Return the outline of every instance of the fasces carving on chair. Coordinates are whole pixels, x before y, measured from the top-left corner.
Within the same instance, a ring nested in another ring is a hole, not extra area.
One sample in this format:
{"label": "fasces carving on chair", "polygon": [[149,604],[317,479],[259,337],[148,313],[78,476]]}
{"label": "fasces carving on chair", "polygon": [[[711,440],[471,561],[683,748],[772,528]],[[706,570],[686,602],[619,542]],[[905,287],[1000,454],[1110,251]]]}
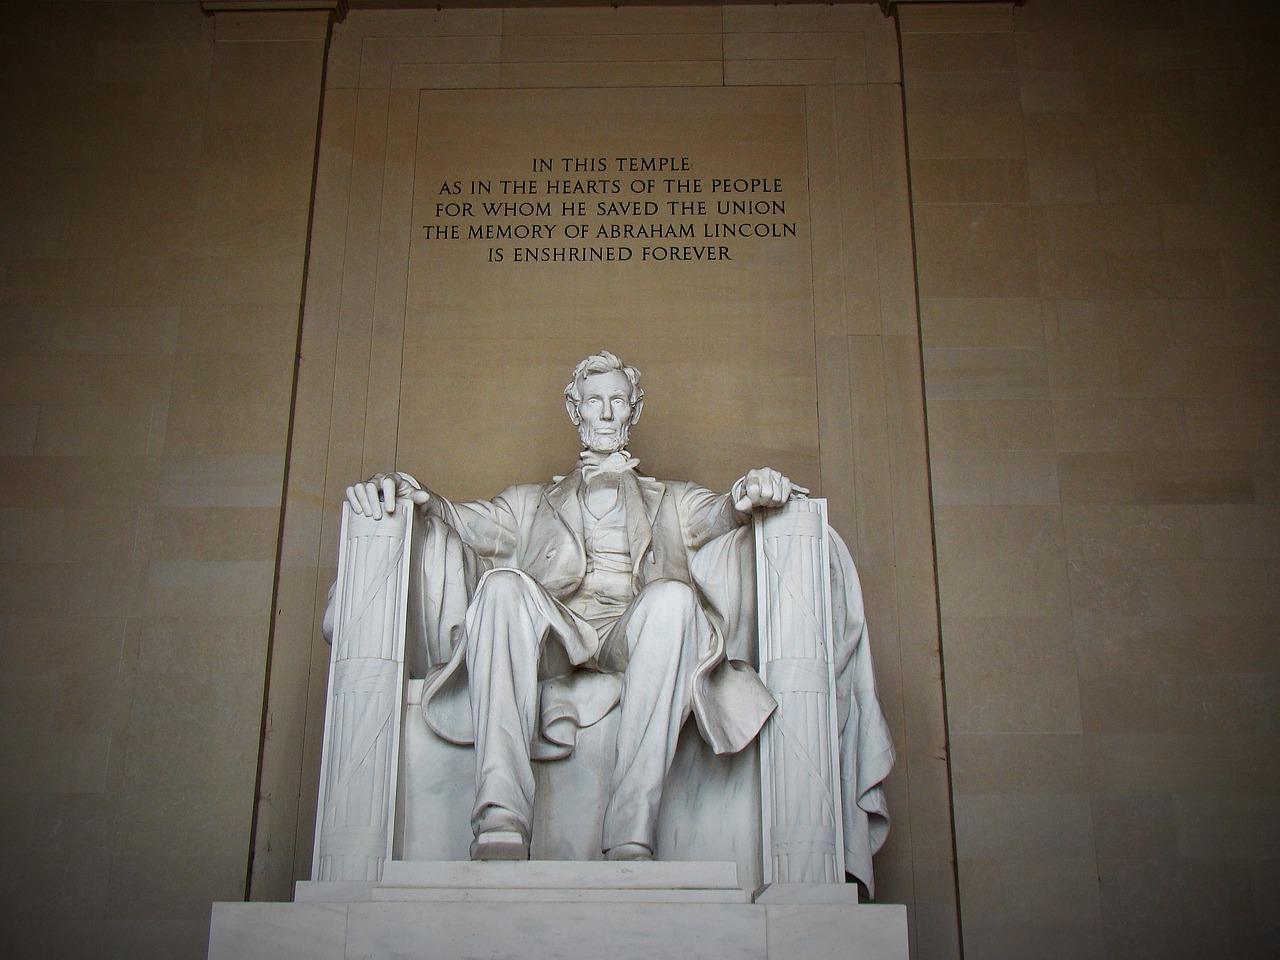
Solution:
{"label": "fasces carving on chair", "polygon": [[[771,798],[782,775],[795,783],[786,800],[803,822],[808,816],[797,771],[812,771],[834,791],[807,804],[826,815],[823,825],[774,822],[772,864],[786,864],[800,841],[829,853],[844,829],[837,863],[871,887],[870,857],[888,831],[880,783],[892,763],[892,749],[875,696],[856,575],[839,538],[821,539],[833,560],[802,577],[801,590],[820,576],[816,614],[828,620],[815,634],[828,650],[795,656],[772,653],[782,690],[776,699],[754,668],[756,561],[750,523],[753,512],[771,516],[806,491],[770,467],[750,470],[725,494],[688,482],[659,481],[642,475],[625,446],[644,405],[638,371],[604,350],[578,364],[565,391],[566,407],[584,446],[574,470],[550,482],[512,486],[491,500],[453,503],[402,471],[380,474],[347,490],[347,527],[388,524],[400,532],[402,548],[382,547],[380,574],[342,572],[330,613],[339,634],[329,708],[350,720],[359,711],[335,707],[335,690],[369,671],[336,665],[350,654],[342,629],[369,631],[370,610],[381,623],[405,615],[381,597],[377,584],[407,581],[410,653],[426,674],[415,706],[434,735],[451,744],[475,745],[470,854],[471,859],[527,859],[537,822],[535,761],[559,761],[572,755],[581,735],[608,716],[616,731],[597,849],[607,860],[646,859],[672,854],[658,843],[664,789],[689,715],[714,754],[734,754],[753,742],[767,721],[786,731],[790,773],[772,775]],[[341,720],[328,718],[316,864],[324,863],[326,821],[340,848],[361,830],[342,825],[337,803],[358,764],[394,764],[373,751],[344,761],[329,754],[378,742],[377,729],[399,727],[380,688],[366,698],[365,734],[339,733]],[[781,698],[814,713],[813,722],[769,721]],[[808,696],[803,664],[824,659],[822,693]],[[374,790],[365,805],[383,803],[383,847],[391,856],[388,791]],[[823,745],[796,742],[795,730],[814,726]],[[844,879],[827,871],[798,870],[794,880]],[[774,577],[774,592],[795,593],[793,583]]]}

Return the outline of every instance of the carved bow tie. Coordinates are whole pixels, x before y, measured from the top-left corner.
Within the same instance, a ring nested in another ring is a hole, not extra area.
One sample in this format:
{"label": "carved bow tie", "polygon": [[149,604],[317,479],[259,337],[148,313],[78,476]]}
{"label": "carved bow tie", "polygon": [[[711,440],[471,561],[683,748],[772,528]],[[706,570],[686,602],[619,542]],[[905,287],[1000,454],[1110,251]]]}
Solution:
{"label": "carved bow tie", "polygon": [[592,451],[583,451],[580,456],[580,467],[585,481],[589,481],[598,476],[609,474],[619,474],[628,470],[633,470],[638,464],[638,460],[631,457],[628,451],[623,450],[606,455],[602,455]]}

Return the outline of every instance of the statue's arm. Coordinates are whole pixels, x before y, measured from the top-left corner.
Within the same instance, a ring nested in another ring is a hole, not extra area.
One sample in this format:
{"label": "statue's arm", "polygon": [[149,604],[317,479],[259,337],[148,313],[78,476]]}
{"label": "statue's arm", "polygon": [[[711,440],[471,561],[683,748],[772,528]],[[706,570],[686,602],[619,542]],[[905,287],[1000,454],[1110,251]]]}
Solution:
{"label": "statue's arm", "polygon": [[428,514],[435,513],[451,526],[476,554],[497,566],[514,566],[521,532],[538,485],[523,485],[509,488],[490,500],[467,501],[454,503],[436,494],[423,510]]}
{"label": "statue's arm", "polygon": [[369,480],[347,487],[346,499],[356,513],[378,519],[384,514],[394,514],[397,501],[409,500],[424,516],[436,516],[454,529],[468,547],[487,560],[498,563],[509,563],[515,554],[521,526],[530,498],[530,492],[538,489],[537,485],[512,487],[490,500],[454,502],[428,489],[411,475],[402,471],[377,474]]}
{"label": "statue's arm", "polygon": [[681,510],[687,544],[690,549],[697,549],[719,536],[749,521],[752,512],[756,509],[780,506],[796,495],[806,495],[808,490],[795,484],[779,471],[766,467],[749,471],[735,482],[728,494],[716,494],[704,487],[694,484],[686,484],[680,494]]}
{"label": "statue's arm", "polygon": [[695,551],[720,536],[740,526],[748,520],[750,515],[735,508],[732,495],[727,493],[716,493],[698,484],[689,483],[685,484],[668,484],[669,491],[676,494],[683,533],[687,548]]}

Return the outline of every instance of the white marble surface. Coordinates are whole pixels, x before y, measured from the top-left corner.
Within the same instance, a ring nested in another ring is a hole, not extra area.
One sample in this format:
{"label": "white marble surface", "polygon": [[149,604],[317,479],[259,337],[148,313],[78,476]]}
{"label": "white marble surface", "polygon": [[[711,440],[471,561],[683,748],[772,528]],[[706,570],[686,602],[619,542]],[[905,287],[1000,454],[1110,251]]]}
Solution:
{"label": "white marble surface", "polygon": [[332,620],[330,680],[326,706],[312,878],[317,880],[370,881],[378,879],[384,860],[391,856],[403,709],[405,634],[412,516],[407,507],[397,514],[373,518],[358,514],[344,504],[338,575],[325,626]]}
{"label": "white marble surface", "polygon": [[367,901],[372,899],[373,883],[360,881],[296,881],[294,891],[294,900],[299,903],[310,902],[322,902],[339,903]]}
{"label": "white marble surface", "polygon": [[804,960],[823,958],[846,960],[910,960],[905,905],[861,905],[856,910],[837,905],[767,905],[767,954],[770,960]]}
{"label": "white marble surface", "polygon": [[736,864],[729,862],[646,862],[564,861],[424,862],[392,861],[387,863],[382,882],[373,886],[370,899],[379,902],[412,900],[423,901],[610,903],[750,903],[750,892],[740,884]]}
{"label": "white marble surface", "polygon": [[845,871],[841,817],[840,770],[830,596],[830,554],[825,500],[794,502],[784,509],[758,513],[753,517],[756,558],[760,675],[779,706],[760,734],[764,861],[763,872],[766,882],[841,884]]}
{"label": "white marble surface", "polygon": [[899,905],[791,904],[516,902],[366,902],[345,904],[276,904],[254,903],[215,904],[209,956],[212,960],[451,960],[461,957],[507,960],[556,957],[562,960],[703,960],[909,960],[905,907]]}
{"label": "white marble surface", "polygon": [[684,730],[664,789],[663,802],[658,824],[658,850],[660,858],[670,860],[736,860],[742,887],[754,889],[761,884],[760,797],[757,749],[751,748],[729,755],[717,755],[689,723]]}
{"label": "white marble surface", "polygon": [[684,960],[767,960],[765,914],[751,905],[702,904],[612,904],[602,905],[559,903],[520,904],[432,903],[390,904],[375,903],[351,906],[347,930],[347,956],[394,960],[471,957],[489,960],[524,960],[553,957],[559,960],[639,960],[680,958]]}
{"label": "white marble surface", "polygon": [[415,901],[432,902],[553,903],[588,903],[611,904],[646,903],[729,903],[746,904],[751,902],[750,893],[740,889],[685,890],[594,888],[587,887],[538,889],[419,887],[382,888],[373,889],[371,900],[377,902]]}
{"label": "white marble surface", "polygon": [[773,883],[766,886],[755,895],[754,902],[765,905],[784,904],[825,905],[859,905],[858,885],[854,883],[830,883],[824,884],[802,883]]}
{"label": "white marble surface", "polygon": [[[401,786],[403,799],[400,812],[401,848],[398,855],[407,860],[467,860],[472,837],[470,822],[471,808],[475,793],[474,754],[471,748],[450,743],[429,730],[421,710],[423,680],[415,679],[408,682],[402,744],[402,763]],[[541,832],[535,829],[535,844]]]}
{"label": "white marble surface", "polygon": [[211,916],[208,960],[345,960],[345,950],[348,904],[295,903],[291,904],[261,903],[214,903]]}
{"label": "white marble surface", "polygon": [[515,861],[471,862],[391,861],[386,864],[383,879],[374,888],[442,887],[537,889],[562,889],[567,888],[680,890],[685,889],[740,889],[736,864],[729,862],[607,862]]}
{"label": "white marble surface", "polygon": [[[760,796],[755,749],[718,757],[689,723],[684,728],[666,785],[658,825],[658,857],[663,860],[735,860],[745,888],[760,884]],[[429,731],[419,709],[422,681],[410,681],[403,742],[402,858],[406,860],[466,861],[471,837],[469,816],[474,787],[474,756],[470,748],[450,744]],[[600,840],[617,718],[614,710],[600,722],[581,731],[574,755],[564,760],[534,764],[537,792],[531,850],[533,860],[600,860]]]}

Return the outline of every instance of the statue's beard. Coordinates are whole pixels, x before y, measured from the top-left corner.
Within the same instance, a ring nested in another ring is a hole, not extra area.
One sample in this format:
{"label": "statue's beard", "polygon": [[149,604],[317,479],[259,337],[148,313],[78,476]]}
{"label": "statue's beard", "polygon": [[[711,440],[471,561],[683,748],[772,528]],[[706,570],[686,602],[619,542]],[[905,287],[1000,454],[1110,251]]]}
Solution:
{"label": "statue's beard", "polygon": [[584,448],[597,453],[608,454],[620,451],[626,447],[629,435],[629,425],[624,424],[613,434],[600,433],[583,421],[579,426],[580,439]]}

